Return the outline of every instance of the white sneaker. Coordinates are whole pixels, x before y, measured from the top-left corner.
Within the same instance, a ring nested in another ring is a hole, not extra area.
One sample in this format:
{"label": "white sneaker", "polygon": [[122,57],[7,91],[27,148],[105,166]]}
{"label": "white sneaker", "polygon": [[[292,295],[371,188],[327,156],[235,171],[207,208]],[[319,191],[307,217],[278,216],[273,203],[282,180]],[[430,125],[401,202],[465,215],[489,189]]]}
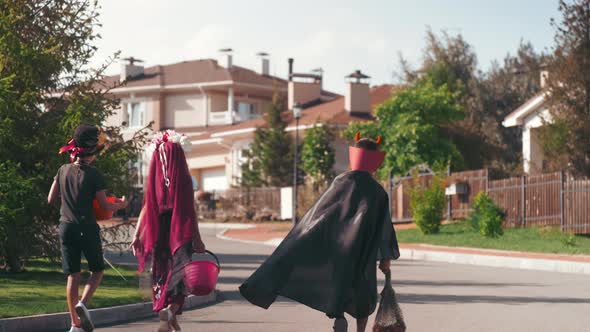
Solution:
{"label": "white sneaker", "polygon": [[70,330],[68,331],[71,332],[85,332],[85,330],[79,327],[72,326]]}
{"label": "white sneaker", "polygon": [[94,330],[94,326],[89,312],[85,305],[81,301],[75,306],[75,310],[79,317],[81,322],[81,326],[84,332],[91,332]]}

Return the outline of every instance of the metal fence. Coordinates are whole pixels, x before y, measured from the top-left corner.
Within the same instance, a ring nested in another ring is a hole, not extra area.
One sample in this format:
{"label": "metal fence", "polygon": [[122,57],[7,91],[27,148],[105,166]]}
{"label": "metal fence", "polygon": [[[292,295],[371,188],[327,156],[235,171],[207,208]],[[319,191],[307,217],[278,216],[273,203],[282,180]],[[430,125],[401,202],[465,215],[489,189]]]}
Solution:
{"label": "metal fence", "polygon": [[241,188],[229,189],[222,192],[218,192],[204,200],[199,201],[199,217],[205,219],[216,219],[220,220],[229,219],[239,219],[274,220],[278,219],[280,215],[281,203],[280,188],[272,187],[264,188]]}
{"label": "metal fence", "polygon": [[[552,226],[560,227],[563,231],[581,234],[590,234],[590,180],[577,180],[560,172],[507,178],[506,179],[490,180],[487,169],[472,171],[452,173],[446,178],[446,183],[461,182],[467,183],[469,189],[467,194],[449,196],[444,214],[449,220],[468,217],[475,195],[481,191],[487,192],[490,197],[506,212],[505,227]],[[392,197],[392,214],[394,221],[408,221],[412,219],[409,203],[409,192],[415,184],[412,178],[404,178],[393,188]],[[420,175],[420,184],[425,185],[429,183],[432,175]]]}

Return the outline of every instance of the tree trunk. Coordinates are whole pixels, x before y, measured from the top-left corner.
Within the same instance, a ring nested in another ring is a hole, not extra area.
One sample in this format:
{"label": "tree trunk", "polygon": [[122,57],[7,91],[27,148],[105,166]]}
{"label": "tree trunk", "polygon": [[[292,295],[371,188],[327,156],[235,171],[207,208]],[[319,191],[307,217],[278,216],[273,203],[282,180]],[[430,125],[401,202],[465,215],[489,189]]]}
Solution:
{"label": "tree trunk", "polygon": [[22,266],[18,256],[13,248],[7,248],[6,262],[8,269],[9,272],[20,272],[22,268]]}

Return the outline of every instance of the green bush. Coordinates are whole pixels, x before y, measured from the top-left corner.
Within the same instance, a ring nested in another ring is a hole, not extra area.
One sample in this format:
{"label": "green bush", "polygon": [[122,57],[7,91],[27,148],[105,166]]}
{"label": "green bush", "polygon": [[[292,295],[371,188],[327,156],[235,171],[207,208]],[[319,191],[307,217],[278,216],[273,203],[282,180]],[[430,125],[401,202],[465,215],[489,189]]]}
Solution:
{"label": "green bush", "polygon": [[468,219],[474,230],[487,237],[498,237],[503,235],[502,223],[504,219],[505,215],[504,211],[499,207],[495,203],[485,192],[479,192],[476,196],[473,205],[473,210]]}
{"label": "green bush", "polygon": [[427,187],[417,185],[410,191],[410,206],[413,217],[416,224],[423,234],[433,234],[439,232],[445,203],[445,198],[442,181],[440,177],[434,176]]}

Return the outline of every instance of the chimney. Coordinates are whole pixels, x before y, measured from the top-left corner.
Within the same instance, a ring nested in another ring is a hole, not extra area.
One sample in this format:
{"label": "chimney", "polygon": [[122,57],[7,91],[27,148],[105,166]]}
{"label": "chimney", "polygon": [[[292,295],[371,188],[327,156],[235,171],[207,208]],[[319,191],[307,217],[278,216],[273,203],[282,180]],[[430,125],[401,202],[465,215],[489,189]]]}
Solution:
{"label": "chimney", "polygon": [[232,68],[233,62],[233,49],[229,48],[226,48],[218,50],[221,54],[221,58],[219,62],[220,65],[228,69]]}
{"label": "chimney", "polygon": [[544,69],[540,71],[540,85],[541,89],[544,89],[546,87],[547,81],[549,74],[548,70]]}
{"label": "chimney", "polygon": [[309,103],[320,100],[321,96],[321,76],[313,74],[297,73],[293,73],[293,59],[290,57],[288,61],[289,65],[288,100],[288,109],[292,110],[295,104],[300,104],[304,106]]}
{"label": "chimney", "polygon": [[259,56],[259,57],[261,61],[261,65],[260,72],[261,75],[268,76],[270,75],[269,71],[270,63],[269,58],[269,54],[264,52],[260,52],[256,54]]}
{"label": "chimney", "polygon": [[352,114],[371,115],[370,96],[370,90],[368,80],[370,77],[364,74],[360,70],[356,70],[355,72],[347,76],[346,75],[347,83],[345,98],[345,110]]}
{"label": "chimney", "polygon": [[121,82],[132,78],[140,76],[144,74],[144,65],[136,65],[136,63],[141,63],[144,61],[133,57],[123,58],[124,63],[121,64],[120,80]]}

